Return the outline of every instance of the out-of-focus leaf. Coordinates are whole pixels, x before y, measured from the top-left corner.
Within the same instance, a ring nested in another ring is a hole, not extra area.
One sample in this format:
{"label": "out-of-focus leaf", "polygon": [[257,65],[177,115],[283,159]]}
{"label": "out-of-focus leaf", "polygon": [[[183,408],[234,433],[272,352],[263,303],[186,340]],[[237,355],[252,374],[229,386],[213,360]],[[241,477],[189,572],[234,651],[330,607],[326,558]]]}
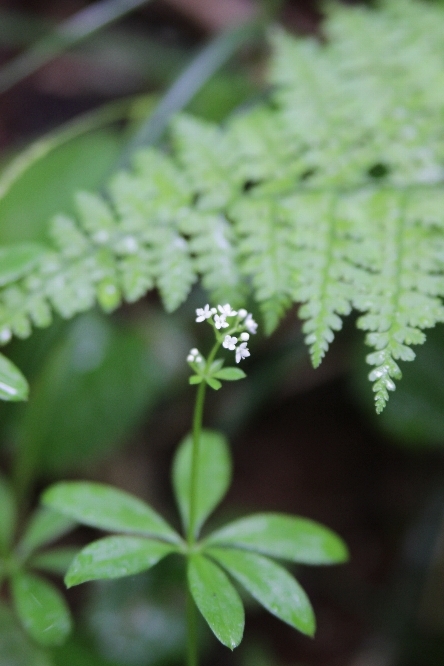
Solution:
{"label": "out-of-focus leaf", "polygon": [[63,576],[65,575],[72,561],[79,551],[79,548],[71,547],[61,547],[56,549],[44,551],[33,556],[29,559],[28,566],[33,568]]}
{"label": "out-of-focus leaf", "polygon": [[142,538],[127,536],[110,536],[93,542],[81,550],[72,562],[65,577],[67,588],[92,580],[120,578],[126,576],[136,574],[149,569],[156,564],[164,557],[175,550],[172,546],[162,542]]}
{"label": "out-of-focus leaf", "polygon": [[12,593],[14,605],[18,615],[27,633],[39,643],[44,646],[59,645],[65,640],[71,629],[71,616],[64,598],[54,586],[39,577],[29,574],[19,573],[14,576],[12,583]]}
{"label": "out-of-focus leaf", "polygon": [[88,482],[61,482],[51,487],[44,492],[42,498],[43,503],[83,524],[105,530],[138,534],[158,538],[174,543],[181,541],[179,535],[170,527],[167,522],[147,504],[135,496],[116,488],[104,484]]}
{"label": "out-of-focus leaf", "polygon": [[0,554],[7,554],[11,546],[15,529],[16,517],[16,506],[15,499],[9,484],[4,478],[0,476]]}
{"label": "out-of-focus leaf", "polygon": [[6,605],[0,604],[0,663],[4,666],[53,666],[49,656],[42,650],[25,634],[19,625],[14,615]]}
{"label": "out-of-focus leaf", "polygon": [[242,602],[237,592],[223,571],[215,564],[203,556],[197,555],[190,558],[188,569],[188,582],[191,593],[196,604],[209,626],[219,641],[232,650],[241,642],[244,628],[244,610]]}
{"label": "out-of-focus leaf", "polygon": [[26,379],[14,364],[2,354],[0,354],[0,400],[11,401],[17,401],[26,400],[28,396],[28,392],[29,388]]}
{"label": "out-of-focus leaf", "polygon": [[[150,570],[130,578],[91,582],[83,592],[90,597],[84,609],[83,618],[96,649],[102,657],[108,659],[113,666],[117,664],[132,666],[156,666],[182,663],[186,647],[185,628],[185,614],[183,588],[183,558],[171,556],[163,560]],[[72,666],[85,666],[80,661]],[[65,666],[63,662],[57,664]]]}
{"label": "out-of-focus leaf", "polygon": [[93,189],[100,186],[119,152],[120,140],[116,132],[100,131],[78,137],[52,151],[27,170],[14,184],[4,197],[0,199],[0,243],[5,244],[11,243],[47,240],[48,220],[62,210],[69,214],[74,214],[75,210],[72,193],[79,189]]}
{"label": "out-of-focus leaf", "polygon": [[26,557],[35,550],[40,547],[56,540],[60,537],[74,529],[76,525],[75,521],[50,509],[44,508],[39,508],[32,516],[18,545],[18,550],[22,557]]}
{"label": "out-of-focus leaf", "polygon": [[[17,427],[20,448],[30,459],[29,464],[45,469],[46,473],[61,473],[67,470],[81,469],[119,444],[121,439],[135,426],[164,385],[164,378],[160,375],[158,362],[140,335],[132,330],[114,326],[105,317],[90,313],[78,319],[72,326],[67,337],[54,349],[33,385],[32,399],[28,404]],[[29,475],[30,471],[24,470],[23,475]]]}
{"label": "out-of-focus leaf", "polygon": [[237,381],[246,377],[246,373],[239,368],[233,367],[225,367],[215,373],[213,377],[227,381]]}
{"label": "out-of-focus leaf", "polygon": [[216,379],[215,379],[211,377],[207,377],[206,380],[207,384],[214,390],[218,390],[222,387],[222,383]]}
{"label": "out-of-focus leaf", "polygon": [[271,560],[255,553],[228,548],[209,549],[208,553],[213,557],[236,579],[240,582],[253,597],[271,613],[305,634],[313,637],[315,630],[315,617],[308,597],[297,581],[283,568]]}
{"label": "out-of-focus leaf", "polygon": [[45,250],[45,247],[36,243],[24,243],[22,244],[12,245],[4,247],[0,247],[0,286],[3,286],[18,279],[34,266]]}
{"label": "out-of-focus leaf", "polygon": [[[194,530],[196,536],[208,516],[219,503],[225,494],[229,486],[231,478],[231,462],[229,449],[225,438],[218,432],[207,430],[202,430],[199,445],[199,466],[197,472],[197,485],[196,510]],[[173,484],[176,497],[185,531],[189,523],[190,494],[192,455],[193,442],[191,433],[181,443],[176,453],[173,464]]]}
{"label": "out-of-focus leaf", "polygon": [[208,538],[209,544],[233,546],[258,552],[262,554],[306,564],[329,564],[347,561],[348,553],[345,543],[331,530],[314,521],[289,515],[273,513],[262,513],[245,517],[231,523],[211,534]]}

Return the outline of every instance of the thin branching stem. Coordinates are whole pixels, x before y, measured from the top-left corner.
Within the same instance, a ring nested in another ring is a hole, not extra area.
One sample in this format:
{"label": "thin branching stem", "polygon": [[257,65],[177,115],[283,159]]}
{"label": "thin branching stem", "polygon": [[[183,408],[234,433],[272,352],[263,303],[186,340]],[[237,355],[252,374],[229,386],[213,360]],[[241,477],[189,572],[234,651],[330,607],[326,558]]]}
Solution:
{"label": "thin branching stem", "polygon": [[[196,523],[199,465],[199,448],[202,429],[203,415],[206,391],[206,382],[202,381],[198,387],[193,419],[193,428],[192,439],[193,443],[191,465],[191,473],[189,495],[189,516],[187,534],[187,541],[190,553],[196,539]],[[198,666],[197,633],[197,625],[196,608],[188,588],[187,597],[187,666]],[[219,338],[210,353],[206,363],[206,371],[208,371],[221,344],[222,338]]]}

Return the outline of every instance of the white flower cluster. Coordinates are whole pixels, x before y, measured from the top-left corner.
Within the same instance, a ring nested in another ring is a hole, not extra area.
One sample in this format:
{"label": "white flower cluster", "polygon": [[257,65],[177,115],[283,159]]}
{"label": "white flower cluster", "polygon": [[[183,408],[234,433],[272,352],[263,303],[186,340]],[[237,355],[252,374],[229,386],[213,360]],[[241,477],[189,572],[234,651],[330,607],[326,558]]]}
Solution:
{"label": "white flower cluster", "polygon": [[[210,319],[215,328],[218,330],[230,327],[230,323],[227,322],[227,318],[237,317],[237,320],[231,325],[232,329],[230,333],[236,333],[241,331],[239,338],[228,333],[222,342],[222,346],[227,349],[235,352],[236,362],[239,363],[242,359],[247,358],[250,354],[247,344],[249,338],[249,334],[255,334],[257,329],[257,324],[249,313],[244,308],[236,312],[228,303],[224,305],[218,305],[217,308],[210,308],[208,303],[202,308],[196,309],[196,322],[202,322]],[[198,350],[191,350],[190,354],[187,360],[192,361],[197,360],[195,357],[191,358],[192,352]],[[240,342],[237,346],[238,340]]]}
{"label": "white flower cluster", "polygon": [[191,349],[187,357],[187,361],[191,363],[191,362],[195,362],[199,363],[203,360],[197,348],[192,348],[194,349]]}

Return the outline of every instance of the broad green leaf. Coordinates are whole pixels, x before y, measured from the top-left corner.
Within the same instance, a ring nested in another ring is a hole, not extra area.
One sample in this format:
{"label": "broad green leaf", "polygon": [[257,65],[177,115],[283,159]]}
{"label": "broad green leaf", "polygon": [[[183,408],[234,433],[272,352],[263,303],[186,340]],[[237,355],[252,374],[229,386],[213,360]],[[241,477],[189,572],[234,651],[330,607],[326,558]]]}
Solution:
{"label": "broad green leaf", "polygon": [[216,372],[213,376],[219,379],[230,381],[236,381],[245,378],[246,374],[240,368],[232,367],[226,367]]}
{"label": "broad green leaf", "polygon": [[38,553],[31,557],[28,563],[29,567],[63,576],[65,575],[72,561],[79,551],[79,548],[71,547],[61,547],[59,548],[45,551]]}
{"label": "broad green leaf", "polygon": [[1,354],[0,355],[0,400],[11,401],[17,401],[26,400],[28,397],[28,392],[29,388],[26,379],[18,369],[11,361]]}
{"label": "broad green leaf", "polygon": [[4,666],[53,666],[53,663],[49,656],[34,643],[23,631],[14,613],[4,604],[0,604],[0,663]]}
{"label": "broad green leaf", "polygon": [[329,529],[320,524],[308,519],[277,513],[259,513],[235,521],[212,533],[208,538],[208,543],[216,545],[228,545],[303,564],[329,564],[343,562],[348,559],[348,550],[342,539]]}
{"label": "broad green leaf", "polygon": [[142,538],[123,536],[110,536],[93,542],[80,551],[71,564],[65,577],[67,588],[90,580],[119,578],[144,571],[152,567],[162,558],[174,551],[173,547],[165,543]]}
{"label": "broad green leaf", "polygon": [[95,651],[102,655],[103,662],[91,664],[79,657],[73,664],[60,659],[55,666],[163,666],[182,665],[186,647],[186,627],[183,588],[185,582],[182,558],[167,557],[152,569],[139,575],[105,581],[97,581],[88,588],[88,600],[83,609],[82,618],[82,626],[94,640]]}
{"label": "broad green leaf", "polygon": [[228,548],[212,548],[207,552],[219,563],[237,580],[241,583],[250,594],[271,613],[301,632],[310,636],[314,636],[315,628],[315,617],[308,597],[297,581],[283,568],[271,560],[255,553]]}
{"label": "broad green leaf", "polygon": [[[109,165],[116,159],[119,152],[120,141],[117,133],[108,131],[96,131],[76,138],[56,148],[36,162],[15,181],[5,196],[0,198],[0,242],[5,243],[36,241],[45,241],[47,237],[47,225],[52,216],[62,211],[71,214],[76,211],[72,193],[77,190],[86,188],[91,189],[101,186],[105,177],[109,172]],[[0,182],[0,191],[4,190],[3,176]],[[37,151],[39,146],[35,144]]]}
{"label": "broad green leaf", "polygon": [[150,406],[165,386],[165,375],[159,371],[161,364],[154,351],[137,331],[128,327],[114,325],[107,317],[93,312],[76,319],[50,350],[46,361],[35,378],[32,387],[32,399],[24,410],[17,428],[20,449],[32,451],[40,470],[60,477],[68,471],[80,471],[112,449],[118,447],[127,435],[146,414]]}
{"label": "broad green leaf", "polygon": [[188,583],[191,593],[198,608],[211,629],[221,643],[233,650],[242,640],[244,625],[244,611],[242,602],[237,592],[223,571],[215,564],[203,556],[197,555],[191,557],[188,566]]}
{"label": "broad green leaf", "polygon": [[168,524],[165,520],[148,505],[138,498],[124,491],[104,484],[88,482],[62,482],[52,486],[43,493],[42,500],[44,504],[83,524],[105,530],[127,533],[134,533],[158,538],[175,543],[181,540],[179,536]]}
{"label": "broad green leaf", "polygon": [[10,282],[14,282],[21,277],[34,266],[45,251],[45,247],[36,243],[23,243],[25,244],[13,245],[4,247],[0,247],[0,286],[4,286]]}
{"label": "broad green leaf", "polygon": [[12,542],[15,529],[17,511],[16,506],[15,499],[9,484],[4,478],[0,476],[0,554],[7,554]]}
{"label": "broad green leaf", "polygon": [[61,644],[67,637],[71,629],[71,618],[69,610],[64,598],[55,587],[39,577],[29,574],[21,573],[15,575],[12,581],[12,595],[15,608],[22,624],[29,635],[42,645],[48,646]]}
{"label": "broad green leaf", "polygon": [[39,508],[32,516],[18,545],[18,550],[21,556],[26,557],[35,550],[40,547],[56,540],[60,537],[74,529],[77,522],[66,516],[47,508]]}
{"label": "broad green leaf", "polygon": [[[197,471],[197,487],[195,529],[196,537],[201,527],[209,515],[219,503],[225,494],[229,486],[231,478],[231,463],[230,454],[227,442],[224,436],[217,432],[203,429],[199,443],[199,465]],[[183,524],[186,531],[189,521],[190,489],[193,441],[191,433],[181,443],[175,455],[173,466],[173,485]]]}
{"label": "broad green leaf", "polygon": [[200,384],[202,382],[203,378],[202,376],[198,375],[192,375],[189,379],[189,384],[192,385]]}
{"label": "broad green leaf", "polygon": [[219,390],[222,386],[221,382],[211,377],[206,377],[205,380],[210,387],[214,390]]}

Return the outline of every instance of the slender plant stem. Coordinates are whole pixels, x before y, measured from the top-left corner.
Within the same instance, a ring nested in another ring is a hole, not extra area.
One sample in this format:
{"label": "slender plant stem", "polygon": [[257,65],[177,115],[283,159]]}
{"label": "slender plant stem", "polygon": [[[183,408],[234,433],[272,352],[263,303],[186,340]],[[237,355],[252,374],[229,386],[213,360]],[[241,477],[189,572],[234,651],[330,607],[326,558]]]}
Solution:
{"label": "slender plant stem", "polygon": [[[196,518],[199,464],[199,446],[202,428],[203,414],[204,405],[206,390],[206,382],[202,381],[198,387],[193,419],[193,429],[192,436],[193,446],[192,450],[191,473],[189,503],[189,515],[187,537],[188,546],[192,546],[195,542],[196,534]],[[211,351],[207,359],[206,366],[206,371],[208,371],[222,342],[222,339],[218,339]]]}
{"label": "slender plant stem", "polygon": [[194,544],[196,535],[195,533],[198,482],[199,452],[199,447],[202,428],[203,411],[206,389],[206,382],[202,381],[198,387],[193,420],[193,440],[191,468],[189,507],[189,515],[187,541],[190,547]]}
{"label": "slender plant stem", "polygon": [[[206,392],[206,382],[202,381],[198,387],[194,412],[193,419],[191,473],[189,493],[189,512],[187,534],[187,541],[190,553],[195,542],[196,538],[196,520],[198,485],[200,437],[201,437],[204,405]],[[197,625],[196,608],[190,591],[187,587],[187,666],[198,666],[197,629]],[[208,371],[221,344],[221,340],[217,340],[207,359],[206,367]]]}

